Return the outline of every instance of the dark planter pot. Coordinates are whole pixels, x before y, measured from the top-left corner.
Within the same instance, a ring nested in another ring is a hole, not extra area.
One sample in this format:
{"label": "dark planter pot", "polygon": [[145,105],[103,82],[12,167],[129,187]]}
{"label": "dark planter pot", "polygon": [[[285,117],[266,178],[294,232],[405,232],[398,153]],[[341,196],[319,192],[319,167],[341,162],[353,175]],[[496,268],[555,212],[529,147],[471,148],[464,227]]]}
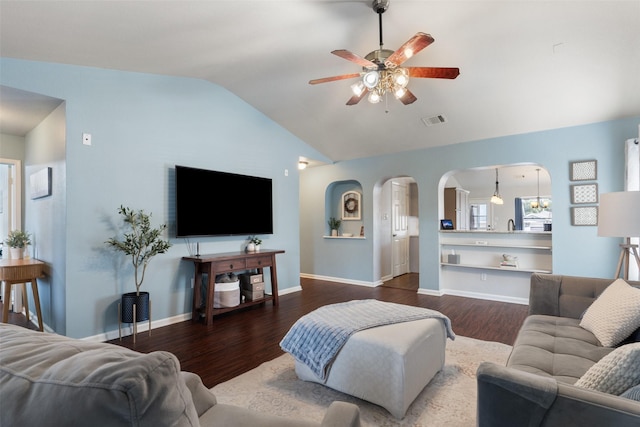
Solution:
{"label": "dark planter pot", "polygon": [[121,321],[124,323],[134,323],[133,305],[136,305],[136,317],[135,321],[138,322],[148,320],[150,315],[149,292],[142,292],[138,295],[134,292],[123,294],[121,300]]}

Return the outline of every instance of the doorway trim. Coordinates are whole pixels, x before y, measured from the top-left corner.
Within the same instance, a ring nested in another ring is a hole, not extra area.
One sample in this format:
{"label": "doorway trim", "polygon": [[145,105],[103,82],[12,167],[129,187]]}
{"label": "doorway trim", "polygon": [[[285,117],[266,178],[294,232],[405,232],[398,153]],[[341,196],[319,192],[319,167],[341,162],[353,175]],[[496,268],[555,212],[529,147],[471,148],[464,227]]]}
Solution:
{"label": "doorway trim", "polygon": [[9,200],[8,206],[4,207],[9,210],[9,229],[21,229],[22,225],[22,161],[14,159],[0,158],[0,164],[9,165],[11,168],[12,173],[9,177],[10,181],[7,192],[7,200]]}

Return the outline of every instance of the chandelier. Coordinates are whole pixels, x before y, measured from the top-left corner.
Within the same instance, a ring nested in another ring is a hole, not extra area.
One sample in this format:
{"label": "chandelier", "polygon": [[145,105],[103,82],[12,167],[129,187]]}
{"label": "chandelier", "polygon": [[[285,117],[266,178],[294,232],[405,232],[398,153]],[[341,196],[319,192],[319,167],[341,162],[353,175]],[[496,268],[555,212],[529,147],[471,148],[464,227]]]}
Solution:
{"label": "chandelier", "polygon": [[540,168],[536,168],[537,174],[537,196],[536,200],[532,201],[530,204],[531,208],[534,209],[542,208],[543,209],[548,208],[548,201],[541,201],[540,194],[540,182],[539,178],[540,174]]}

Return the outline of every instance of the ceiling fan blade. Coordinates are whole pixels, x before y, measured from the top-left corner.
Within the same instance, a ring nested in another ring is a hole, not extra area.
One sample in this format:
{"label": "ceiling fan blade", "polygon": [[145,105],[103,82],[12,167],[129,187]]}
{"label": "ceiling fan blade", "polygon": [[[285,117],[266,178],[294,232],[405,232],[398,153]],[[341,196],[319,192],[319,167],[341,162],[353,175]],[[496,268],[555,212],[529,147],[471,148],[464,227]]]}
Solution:
{"label": "ceiling fan blade", "polygon": [[349,106],[358,104],[364,97],[364,96],[369,92],[365,90],[359,95],[354,95],[347,101],[348,102],[345,104]]}
{"label": "ceiling fan blade", "polygon": [[397,66],[399,66],[408,59],[416,54],[435,41],[429,34],[419,32],[406,42],[389,57],[388,57],[384,64],[391,64]]}
{"label": "ceiling fan blade", "polygon": [[414,94],[407,89],[405,93],[402,97],[398,98],[404,105],[407,105],[412,103],[416,101],[417,99]]}
{"label": "ceiling fan blade", "polygon": [[363,67],[368,68],[377,69],[378,65],[373,62],[366,59],[345,49],[341,49],[339,50],[335,50],[331,52],[333,54],[347,60],[355,63]]}
{"label": "ceiling fan blade", "polygon": [[337,76],[330,77],[311,80],[310,79],[309,84],[313,85],[316,84],[329,82],[347,79],[358,77],[360,77],[360,73],[354,73],[350,74],[346,74]]}
{"label": "ceiling fan blade", "polygon": [[407,67],[410,77],[425,78],[434,78],[455,79],[460,73],[459,68],[439,67]]}

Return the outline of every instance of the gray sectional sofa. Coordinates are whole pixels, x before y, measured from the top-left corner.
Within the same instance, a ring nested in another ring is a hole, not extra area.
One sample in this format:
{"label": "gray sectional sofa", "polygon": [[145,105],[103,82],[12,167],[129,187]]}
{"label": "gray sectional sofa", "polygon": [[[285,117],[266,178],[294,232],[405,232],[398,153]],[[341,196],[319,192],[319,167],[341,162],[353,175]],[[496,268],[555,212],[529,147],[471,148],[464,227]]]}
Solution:
{"label": "gray sectional sofa", "polygon": [[321,422],[279,417],[217,402],[215,397],[195,374],[181,371],[179,362],[173,354],[160,351],[144,354],[114,345],[77,340],[53,334],[39,332],[8,324],[0,324],[0,426],[8,426],[162,426],[333,426],[360,426],[358,406],[344,402],[333,402]]}
{"label": "gray sectional sofa", "polygon": [[[581,315],[614,280],[543,274],[533,274],[531,278],[529,315],[521,328],[506,366],[485,362],[479,366],[477,373],[478,399],[478,412],[477,425],[481,427],[522,426],[597,426],[640,427],[640,402],[573,385],[597,362],[616,349],[612,347],[603,347],[593,334],[580,326]],[[637,331],[624,341],[640,341],[640,331]],[[640,287],[640,282],[629,282],[632,286]]]}

